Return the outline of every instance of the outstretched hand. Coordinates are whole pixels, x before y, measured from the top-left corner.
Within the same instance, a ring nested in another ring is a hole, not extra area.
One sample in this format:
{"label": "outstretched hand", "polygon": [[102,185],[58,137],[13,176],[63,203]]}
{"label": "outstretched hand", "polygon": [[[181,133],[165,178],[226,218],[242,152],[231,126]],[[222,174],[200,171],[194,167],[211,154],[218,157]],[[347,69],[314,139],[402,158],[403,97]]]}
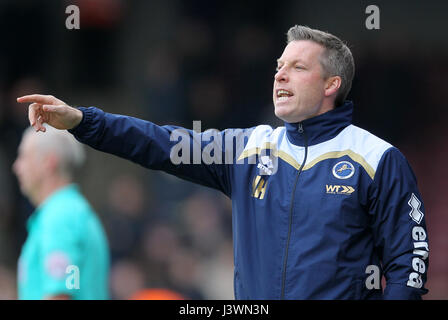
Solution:
{"label": "outstretched hand", "polygon": [[54,128],[63,130],[66,129],[71,129],[77,126],[81,121],[83,116],[81,111],[68,105],[64,102],[50,95],[32,94],[34,95],[28,95],[17,98],[17,102],[22,103],[30,103],[28,114],[30,125],[34,127],[36,131],[40,131],[45,132],[46,130],[43,124],[46,123]]}

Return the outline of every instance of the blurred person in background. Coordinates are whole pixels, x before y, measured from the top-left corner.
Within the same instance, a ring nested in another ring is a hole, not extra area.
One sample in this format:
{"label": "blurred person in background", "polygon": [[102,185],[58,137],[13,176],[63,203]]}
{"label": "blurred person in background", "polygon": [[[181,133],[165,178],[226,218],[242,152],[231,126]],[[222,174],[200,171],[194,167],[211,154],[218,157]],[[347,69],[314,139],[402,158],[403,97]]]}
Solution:
{"label": "blurred person in background", "polygon": [[146,286],[146,272],[142,269],[137,261],[133,259],[123,259],[117,261],[112,265],[110,275],[110,280],[111,298],[117,300],[121,300],[132,299],[131,297],[137,292],[144,289]]}
{"label": "blurred person in background", "polygon": [[195,192],[184,201],[181,206],[180,221],[185,231],[184,237],[188,239],[188,241],[200,254],[205,259],[209,258],[217,253],[215,249],[227,239],[227,224],[231,224],[231,215],[224,211],[218,202],[219,198],[214,193],[208,192]]}
{"label": "blurred person in background", "polygon": [[174,291],[169,289],[159,288],[153,288],[149,289],[143,289],[138,291],[129,298],[132,300],[185,300],[188,299],[177,292]]}
{"label": "blurred person in background", "polygon": [[17,295],[16,291],[16,287],[14,279],[15,279],[15,274],[5,266],[4,266],[0,263],[0,300],[11,300],[16,299]]}
{"label": "blurred person in background", "polygon": [[[189,148],[203,151],[213,146],[215,154],[222,152],[221,162],[192,164],[190,152],[185,163],[174,163],[171,153],[180,140],[171,139],[176,126],[162,126],[135,118],[107,113],[97,108],[73,108],[53,96],[33,95],[18,98],[18,102],[29,102],[29,121],[36,130],[45,132],[44,122],[59,129],[67,129],[80,141],[96,149],[129,159],[148,168],[162,170],[180,177],[221,191],[233,200],[234,279],[235,297],[239,299],[418,299],[428,291],[424,286],[428,264],[428,247],[424,209],[414,173],[402,153],[387,142],[352,124],[353,102],[346,100],[354,75],[354,61],[350,49],[338,38],[328,33],[302,26],[296,26],[289,29],[287,45],[277,63],[277,71],[274,78],[273,93],[275,115],[284,121],[284,126],[274,129],[266,124],[232,133],[232,151],[237,151],[236,142],[244,142],[244,152],[234,152],[230,163],[224,148],[228,131],[217,132],[210,140],[211,131],[200,134],[184,129],[183,133]],[[379,279],[383,273],[387,279],[383,293]],[[245,158],[258,160],[247,164]]]}
{"label": "blurred person in background", "polygon": [[22,192],[36,208],[27,223],[28,236],[22,248],[18,266],[18,298],[27,300],[48,299],[108,299],[109,253],[107,238],[98,217],[73,181],[74,170],[82,164],[85,156],[82,146],[68,133],[47,127],[48,134],[44,136],[30,128],[24,131],[17,158],[13,165],[13,170],[17,177]]}
{"label": "blurred person in background", "polygon": [[233,263],[233,253],[231,240],[225,240],[215,248],[215,255],[206,259],[200,266],[200,269],[198,273],[200,279],[198,283],[200,284],[201,290],[209,299],[218,300],[227,300],[234,296],[234,293],[232,281],[228,281],[228,279],[232,279],[234,266]]}
{"label": "blurred person in background", "polygon": [[112,181],[108,184],[107,191],[108,198],[107,205],[101,212],[105,212],[104,219],[105,230],[109,237],[109,241],[112,265],[117,260],[130,257],[134,254],[142,240],[145,224],[150,215],[145,209],[149,206],[145,203],[150,201],[150,196],[145,194],[142,183],[135,177],[129,174],[121,174],[112,178]]}
{"label": "blurred person in background", "polygon": [[144,233],[140,249],[142,262],[146,271],[148,274],[148,284],[152,287],[157,287],[159,288],[168,286],[170,283],[168,272],[171,257],[181,250],[181,242],[179,235],[171,224],[165,222],[159,221],[149,225],[148,225]]}

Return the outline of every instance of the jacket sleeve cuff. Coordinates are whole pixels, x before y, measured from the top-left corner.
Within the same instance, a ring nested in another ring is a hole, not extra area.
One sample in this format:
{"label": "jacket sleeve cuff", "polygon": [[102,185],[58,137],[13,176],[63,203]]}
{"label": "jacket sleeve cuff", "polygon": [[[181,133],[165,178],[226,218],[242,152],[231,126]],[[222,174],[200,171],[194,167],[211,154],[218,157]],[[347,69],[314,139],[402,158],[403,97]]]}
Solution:
{"label": "jacket sleeve cuff", "polygon": [[384,300],[421,300],[422,295],[427,293],[428,289],[419,289],[413,288],[399,284],[388,284],[385,289],[384,294],[383,296]]}
{"label": "jacket sleeve cuff", "polygon": [[88,137],[92,132],[93,131],[97,129],[94,125],[95,112],[94,107],[78,107],[78,109],[82,112],[83,116],[81,121],[77,126],[73,128],[68,130],[68,132],[74,135],[78,140],[81,139]]}

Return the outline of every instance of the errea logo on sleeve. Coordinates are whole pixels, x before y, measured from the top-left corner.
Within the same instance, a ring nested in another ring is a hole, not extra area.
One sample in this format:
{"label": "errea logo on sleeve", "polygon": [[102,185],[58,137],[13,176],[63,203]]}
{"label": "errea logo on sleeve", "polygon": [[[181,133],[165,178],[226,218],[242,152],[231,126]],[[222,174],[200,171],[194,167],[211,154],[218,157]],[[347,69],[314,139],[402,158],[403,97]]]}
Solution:
{"label": "errea logo on sleeve", "polygon": [[424,228],[420,226],[414,226],[412,230],[412,236],[414,248],[413,253],[415,255],[412,260],[412,266],[413,272],[409,273],[409,278],[407,282],[407,286],[418,288],[422,288],[423,284],[422,275],[424,275],[426,271],[426,267],[425,260],[427,260],[429,253],[429,249],[428,245],[426,232]]}
{"label": "errea logo on sleeve", "polygon": [[412,193],[412,195],[409,201],[408,200],[408,204],[411,208],[411,212],[410,210],[409,215],[416,223],[420,224],[424,216],[424,214],[420,209],[421,205],[421,201],[416,197],[414,193]]}

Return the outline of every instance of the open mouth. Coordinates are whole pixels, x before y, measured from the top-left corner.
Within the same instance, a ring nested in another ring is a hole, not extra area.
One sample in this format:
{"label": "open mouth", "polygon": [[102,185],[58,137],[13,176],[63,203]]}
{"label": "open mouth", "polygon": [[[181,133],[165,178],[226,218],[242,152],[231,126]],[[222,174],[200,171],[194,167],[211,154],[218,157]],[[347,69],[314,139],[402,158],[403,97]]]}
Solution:
{"label": "open mouth", "polygon": [[287,90],[283,89],[279,89],[275,91],[277,92],[276,93],[277,101],[281,102],[283,101],[287,101],[292,95],[293,97],[293,93]]}

